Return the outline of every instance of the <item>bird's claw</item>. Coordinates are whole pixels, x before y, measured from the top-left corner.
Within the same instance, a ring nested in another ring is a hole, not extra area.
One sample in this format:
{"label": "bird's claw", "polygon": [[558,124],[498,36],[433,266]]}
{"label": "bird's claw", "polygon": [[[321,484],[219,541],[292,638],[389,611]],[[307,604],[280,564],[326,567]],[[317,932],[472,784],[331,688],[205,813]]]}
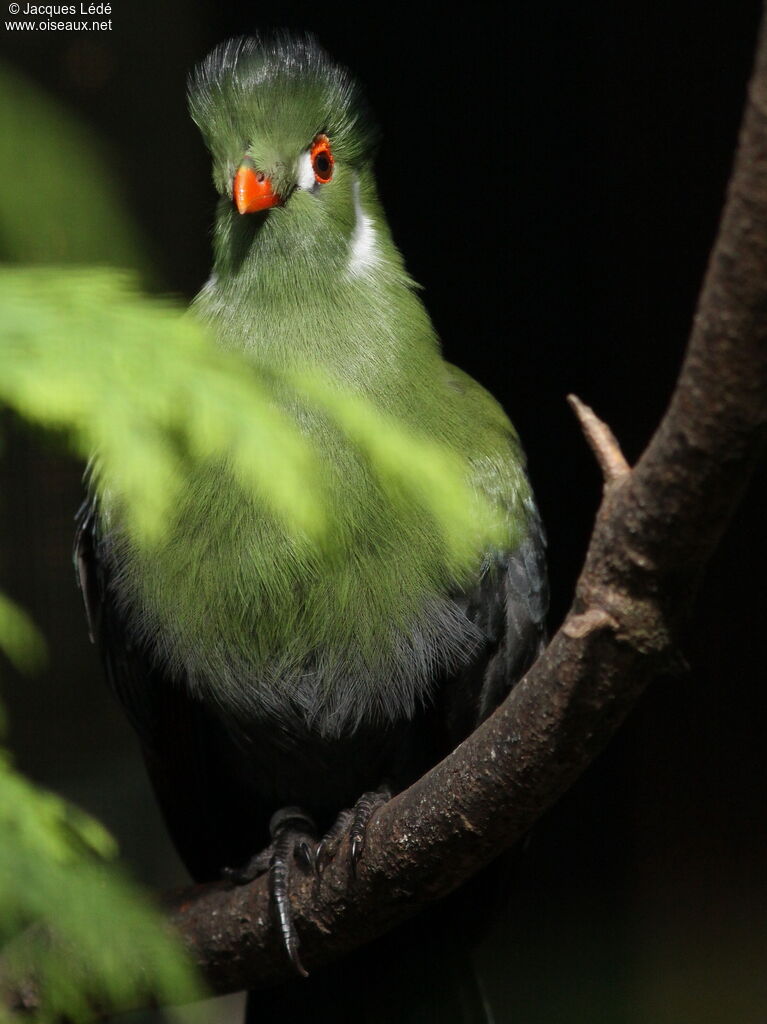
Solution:
{"label": "bird's claw", "polygon": [[364,843],[362,836],[356,835],[351,838],[351,844],[350,863],[353,874],[356,874],[356,865],[361,857]]}
{"label": "bird's claw", "polygon": [[289,897],[290,869],[291,863],[294,859],[303,869],[317,871],[315,844],[316,827],[311,818],[297,807],[287,807],[275,812],[270,821],[269,830],[272,841],[268,847],[255,856],[241,869],[224,868],[223,876],[233,884],[243,885],[268,872],[270,903],[275,913],[285,949],[297,973],[304,977],[309,976],[299,957],[300,941],[293,920]]}
{"label": "bird's claw", "polygon": [[315,861],[317,873],[321,876],[328,864],[334,859],[341,841],[347,830],[352,820],[353,812],[347,809],[340,812],[335,822],[317,845],[315,852]]}
{"label": "bird's claw", "polygon": [[311,818],[298,808],[290,807],[277,811],[272,817],[269,828],[272,839],[271,856],[269,860],[269,886],[272,905],[275,911],[286,951],[297,972],[304,977],[309,976],[299,957],[300,940],[294,924],[289,897],[289,877],[291,860],[295,860],[307,868],[314,868],[314,849],[309,840],[313,838],[316,828]]}
{"label": "bird's claw", "polygon": [[320,875],[335,856],[343,838],[348,830],[350,845],[349,865],[353,875],[356,875],[356,868],[363,854],[367,829],[374,812],[391,798],[393,791],[386,785],[382,785],[378,790],[366,792],[359,799],[353,808],[341,812],[336,821],[317,846],[315,854],[316,870]]}
{"label": "bird's claw", "polygon": [[353,876],[363,854],[367,829],[374,812],[391,798],[392,793],[387,785],[377,790],[364,793],[352,809],[342,811],[334,824],[319,843],[315,842],[316,827],[312,819],[298,807],[287,807],[279,810],[272,816],[269,826],[271,841],[269,846],[251,859],[242,869],[224,869],[223,876],[235,885],[245,884],[268,871],[270,902],[276,916],[285,949],[297,973],[305,977],[309,974],[302,964],[299,953],[300,941],[294,924],[289,895],[291,863],[295,862],[304,870],[312,870],[318,879],[332,859],[333,860],[344,837],[348,834],[350,845],[349,865]]}
{"label": "bird's claw", "polygon": [[303,868],[316,872],[316,864],[315,847],[305,839],[298,842],[294,852],[296,859]]}

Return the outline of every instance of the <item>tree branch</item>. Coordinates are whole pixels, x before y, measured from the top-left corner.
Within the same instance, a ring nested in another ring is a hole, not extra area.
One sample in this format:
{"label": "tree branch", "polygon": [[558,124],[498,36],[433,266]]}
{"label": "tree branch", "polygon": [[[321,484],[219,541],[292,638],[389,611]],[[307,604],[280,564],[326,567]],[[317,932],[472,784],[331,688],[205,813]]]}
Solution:
{"label": "tree branch", "polygon": [[[733,513],[764,447],[767,418],[767,33],[764,20],[725,210],[705,278],[684,364],[671,403],[654,437],[633,470],[628,467],[610,430],[576,399],[571,400],[605,475],[606,488],[571,610],[546,651],[499,709],[445,760],[377,813],[368,830],[365,853],[354,880],[348,870],[348,849],[344,847],[320,880],[296,874],[291,898],[305,965],[311,970],[387,930],[433,900],[447,894],[518,839],[575,780],[612,735],[650,679],[674,663],[673,634],[689,607],[698,577]],[[170,901],[169,916],[215,993],[274,984],[292,974],[270,914],[265,878],[238,889],[216,884],[193,888]]]}
{"label": "tree branch", "polygon": [[598,418],[590,407],[586,405],[574,394],[569,394],[566,399],[577,415],[585,437],[596,457],[604,478],[605,486],[619,482],[630,473],[630,467],[624,457],[619,444],[609,426]]}

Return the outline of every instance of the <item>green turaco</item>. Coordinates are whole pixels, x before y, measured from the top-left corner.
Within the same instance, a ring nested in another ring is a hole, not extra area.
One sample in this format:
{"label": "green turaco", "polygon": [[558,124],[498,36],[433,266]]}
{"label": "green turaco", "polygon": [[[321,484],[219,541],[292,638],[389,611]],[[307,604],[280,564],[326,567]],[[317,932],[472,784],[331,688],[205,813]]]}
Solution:
{"label": "green turaco", "polygon": [[[298,536],[265,503],[242,489],[223,464],[196,469],[163,543],[148,555],[133,547],[116,514],[89,497],[81,513],[76,552],[90,619],[111,682],[138,732],[154,788],[179,853],[196,880],[248,878],[269,866],[276,917],[297,974],[305,973],[289,908],[289,876],[303,862],[333,858],[344,830],[352,830],[352,861],[364,856],[365,825],[378,802],[415,780],[488,715],[534,658],[542,642],[546,597],[542,534],[516,434],[498,404],[474,381],[443,360],[432,325],[387,226],[374,181],[375,127],[356,82],[309,37],[280,37],[229,41],[213,51],[190,78],[190,109],[212,154],[217,205],[213,272],[192,305],[222,346],[247,353],[271,382],[272,397],[314,444],[331,522],[320,546]],[[460,944],[420,922],[356,955],[337,972],[318,970],[253,1001],[253,1019],[295,1021],[482,1021],[487,1010]],[[286,381],[325,381],[458,461],[469,488],[494,508],[501,526],[469,563],[458,559],[437,525],[418,503],[393,502],[374,464],[331,419]]]}

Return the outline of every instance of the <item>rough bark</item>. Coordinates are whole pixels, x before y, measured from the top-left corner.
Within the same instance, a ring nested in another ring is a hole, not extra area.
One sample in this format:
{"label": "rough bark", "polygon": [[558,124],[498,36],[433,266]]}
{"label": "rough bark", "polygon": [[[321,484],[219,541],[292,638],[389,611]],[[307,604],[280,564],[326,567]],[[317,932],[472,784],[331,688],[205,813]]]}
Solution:
{"label": "rough bark", "polygon": [[[492,717],[432,771],[383,807],[372,821],[356,879],[348,871],[348,848],[344,846],[320,880],[295,873],[291,897],[304,963],[311,970],[381,933],[431,901],[446,894],[517,840],[577,777],[610,738],[650,679],[676,662],[673,638],[678,623],[687,614],[697,579],[735,509],[764,447],[767,419],[767,32],[764,21],[726,204],[701,293],[684,364],[669,408],[636,467],[629,469],[608,429],[581,402],[572,401],[605,475],[605,489],[573,605],[545,653]],[[270,912],[265,878],[236,889],[220,884],[192,888],[171,900],[168,913],[212,990],[221,993],[275,983],[292,973]]]}

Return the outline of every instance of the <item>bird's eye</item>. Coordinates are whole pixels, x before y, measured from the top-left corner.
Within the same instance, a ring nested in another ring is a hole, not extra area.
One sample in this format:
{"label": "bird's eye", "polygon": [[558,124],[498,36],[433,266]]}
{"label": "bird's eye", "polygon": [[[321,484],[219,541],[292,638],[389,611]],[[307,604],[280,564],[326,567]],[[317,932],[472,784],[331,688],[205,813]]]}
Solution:
{"label": "bird's eye", "polygon": [[312,168],[317,182],[323,184],[328,182],[332,179],[334,164],[334,159],[328,138],[324,135],[318,135],[313,142],[310,153]]}

